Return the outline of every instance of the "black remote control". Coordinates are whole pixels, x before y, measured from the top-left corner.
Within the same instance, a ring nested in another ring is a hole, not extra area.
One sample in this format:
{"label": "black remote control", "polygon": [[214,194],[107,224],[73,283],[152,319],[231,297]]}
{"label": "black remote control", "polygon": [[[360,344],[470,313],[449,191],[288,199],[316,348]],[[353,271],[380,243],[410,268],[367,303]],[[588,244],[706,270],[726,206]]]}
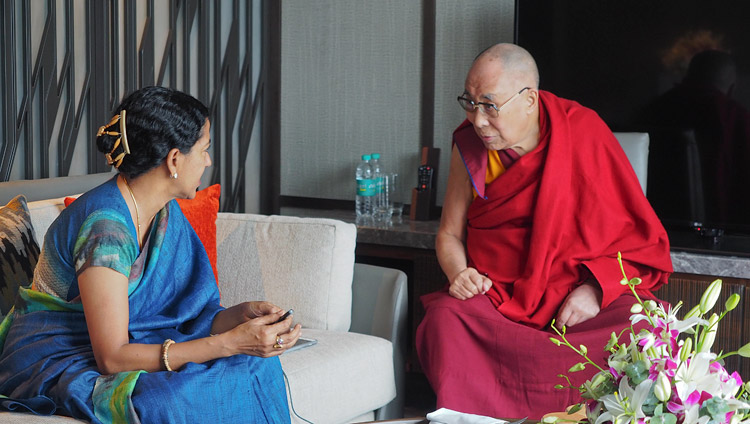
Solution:
{"label": "black remote control", "polygon": [[431,189],[433,172],[433,168],[428,165],[421,165],[418,169],[418,180],[417,191],[426,191]]}

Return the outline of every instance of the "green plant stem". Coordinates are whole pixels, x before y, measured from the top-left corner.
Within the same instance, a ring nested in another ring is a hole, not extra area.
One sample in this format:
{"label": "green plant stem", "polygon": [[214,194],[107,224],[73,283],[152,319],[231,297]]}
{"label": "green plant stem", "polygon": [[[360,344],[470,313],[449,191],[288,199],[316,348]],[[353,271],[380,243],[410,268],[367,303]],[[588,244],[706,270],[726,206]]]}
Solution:
{"label": "green plant stem", "polygon": [[563,330],[561,333],[553,324],[552,328],[561,338],[564,345],[568,346],[568,347],[581,356],[590,364],[594,366],[601,371],[605,370],[588,357],[588,355],[572,345],[565,336],[565,331],[567,327],[563,326]]}
{"label": "green plant stem", "polygon": [[618,252],[617,257],[618,264],[624,279],[629,283],[627,284],[635,298],[638,303],[642,306],[648,321],[652,327],[656,325],[651,315],[651,312],[646,308],[644,303],[637,293],[634,285],[630,284],[630,280],[628,279],[624,269],[624,266],[622,262],[622,257],[620,252]]}

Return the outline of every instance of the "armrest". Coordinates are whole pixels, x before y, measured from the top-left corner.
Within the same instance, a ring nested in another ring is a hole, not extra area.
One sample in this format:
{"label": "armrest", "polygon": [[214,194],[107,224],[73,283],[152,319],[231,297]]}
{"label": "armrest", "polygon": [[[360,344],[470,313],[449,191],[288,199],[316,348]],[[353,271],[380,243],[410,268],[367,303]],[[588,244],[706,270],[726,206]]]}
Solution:
{"label": "armrest", "polygon": [[355,263],[352,291],[352,318],[350,331],[380,337],[391,341],[393,346],[394,367],[397,395],[395,399],[377,411],[376,419],[388,419],[402,416],[405,393],[405,368],[406,322],[408,297],[406,275],[401,271],[394,269]]}

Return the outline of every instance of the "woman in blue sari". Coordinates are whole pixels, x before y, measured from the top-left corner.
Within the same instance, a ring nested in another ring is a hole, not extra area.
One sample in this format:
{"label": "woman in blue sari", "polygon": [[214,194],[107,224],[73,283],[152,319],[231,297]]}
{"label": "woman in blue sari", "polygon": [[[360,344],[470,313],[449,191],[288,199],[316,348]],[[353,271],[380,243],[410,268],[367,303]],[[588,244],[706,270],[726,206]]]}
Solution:
{"label": "woman in blue sari", "polygon": [[4,407],[23,407],[37,413],[56,413],[97,422],[167,422],[288,423],[290,419],[280,363],[277,356],[296,343],[301,326],[291,327],[291,317],[277,323],[284,311],[268,302],[246,302],[226,309],[220,306],[217,286],[205,249],[173,198],[194,198],[205,168],[211,165],[208,112],[205,106],[187,94],[160,87],[146,87],[125,98],[110,123],[99,128],[97,147],[121,173],[80,197],[62,212],[47,232],[31,288],[21,288],[14,309],[0,327],[0,392]]}

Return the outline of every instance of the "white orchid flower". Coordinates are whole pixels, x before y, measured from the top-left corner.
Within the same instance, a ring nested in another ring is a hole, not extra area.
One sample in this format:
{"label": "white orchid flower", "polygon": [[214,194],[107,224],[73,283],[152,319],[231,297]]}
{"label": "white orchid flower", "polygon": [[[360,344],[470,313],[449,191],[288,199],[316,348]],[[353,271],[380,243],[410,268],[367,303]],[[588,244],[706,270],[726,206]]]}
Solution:
{"label": "white orchid flower", "polygon": [[715,354],[707,352],[702,352],[696,354],[690,361],[681,363],[674,375],[676,393],[680,399],[684,401],[696,390],[711,393],[716,393],[720,388],[721,382],[717,376],[709,373],[712,361],[716,358]]}
{"label": "white orchid flower", "polygon": [[631,388],[627,377],[623,377],[620,382],[619,387],[619,391],[613,394],[604,396],[599,400],[604,404],[605,410],[597,419],[595,424],[599,424],[610,421],[614,424],[625,424],[633,420],[637,420],[645,417],[642,407],[649,394],[650,389],[653,382],[647,379],[640,383],[635,389]]}

